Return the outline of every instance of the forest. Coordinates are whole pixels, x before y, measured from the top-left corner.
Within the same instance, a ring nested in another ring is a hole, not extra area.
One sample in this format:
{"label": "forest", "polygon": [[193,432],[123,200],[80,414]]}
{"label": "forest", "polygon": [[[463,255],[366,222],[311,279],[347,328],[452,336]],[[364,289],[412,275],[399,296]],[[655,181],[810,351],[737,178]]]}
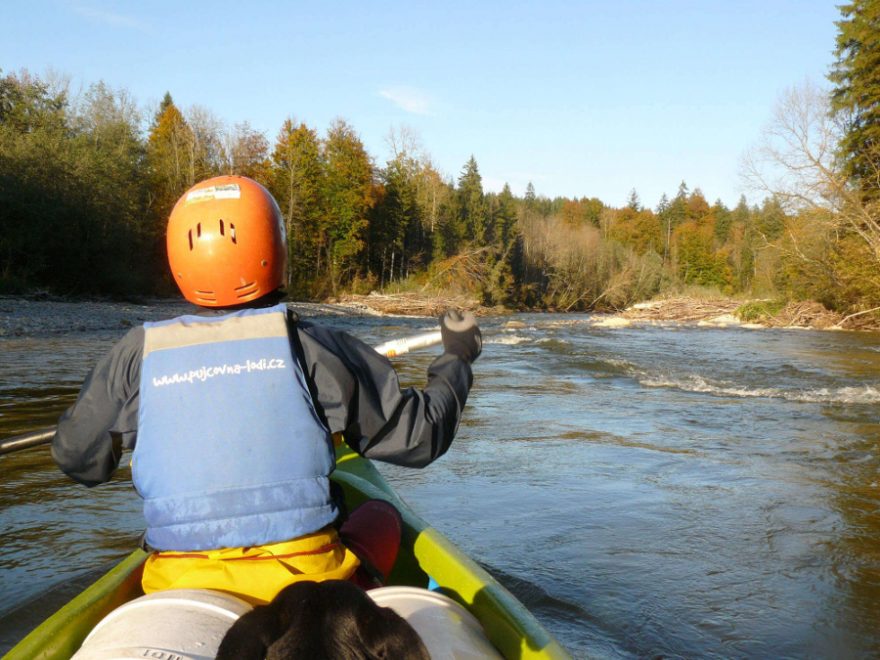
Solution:
{"label": "forest", "polygon": [[157,107],[143,112],[127,91],[98,82],[74,95],[64,79],[0,72],[0,293],[12,294],[40,290],[60,295],[142,296],[174,294],[164,254],[164,227],[174,202],[191,184],[219,173],[252,176],[273,193],[283,213],[289,240],[288,291],[292,299],[315,300],[375,290],[469,295],[485,305],[511,309],[614,310],[664,294],[689,293],[783,301],[814,300],[837,312],[873,314],[880,303],[880,87],[872,72],[880,51],[876,1],[843,5],[829,89],[804,84],[783,94],[765,130],[743,160],[742,173],[761,201],[750,204],[744,195],[732,209],[684,182],[650,208],[639,199],[636,181],[626,206],[617,209],[592,196],[547,199],[529,185],[523,196],[484,191],[476,157],[468,158],[455,178],[439,171],[415,135],[404,128],[389,131],[390,160],[380,165],[366,150],[354,126],[340,118],[322,130],[288,117],[271,140],[245,122],[227,127],[207,107],[178,108],[169,92]]}

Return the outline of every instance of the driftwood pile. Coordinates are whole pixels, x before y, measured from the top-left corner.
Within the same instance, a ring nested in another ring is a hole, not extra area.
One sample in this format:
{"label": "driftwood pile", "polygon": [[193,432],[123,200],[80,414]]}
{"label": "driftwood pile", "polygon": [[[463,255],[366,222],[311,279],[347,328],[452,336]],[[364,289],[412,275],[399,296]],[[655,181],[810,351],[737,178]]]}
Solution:
{"label": "driftwood pile", "polygon": [[[633,305],[618,316],[630,321],[681,322],[743,321],[736,318],[735,312],[744,303],[735,300],[719,299],[702,300],[690,298],[672,298]],[[820,303],[810,301],[806,302],[790,302],[775,314],[764,316],[751,322],[766,327],[793,327],[821,329],[878,330],[878,308],[856,313],[846,316],[829,310]]]}
{"label": "driftwood pile", "polygon": [[624,318],[635,321],[658,321],[695,322],[712,319],[726,315],[730,315],[740,306],[740,302],[723,299],[711,300],[702,300],[690,298],[673,298],[634,305],[626,310],[621,314]]}
{"label": "driftwood pile", "polygon": [[476,315],[488,311],[476,300],[455,296],[426,296],[425,294],[409,293],[381,294],[376,292],[372,292],[368,295],[348,294],[336,301],[340,304],[368,310],[383,314],[411,316],[438,316],[450,308],[473,311]]}
{"label": "driftwood pile", "polygon": [[761,324],[770,327],[795,327],[823,329],[839,326],[843,318],[840,314],[827,310],[820,302],[793,302],[788,304],[774,316],[762,320]]}
{"label": "driftwood pile", "polygon": [[[421,292],[383,293],[373,292],[368,295],[348,294],[337,300],[327,301],[376,314],[411,316],[438,316],[448,309],[470,310],[479,316],[503,311],[482,306],[478,300],[460,295],[434,295]],[[670,322],[693,323],[705,322],[711,325],[727,325],[744,322],[736,318],[736,310],[743,305],[743,301],[724,299],[701,299],[681,297],[653,301],[634,305],[614,317],[627,322]],[[880,326],[878,315],[880,308],[868,310],[846,316],[830,311],[818,302],[791,302],[774,315],[758,319],[753,322],[764,327],[797,327],[821,329],[878,330]]]}

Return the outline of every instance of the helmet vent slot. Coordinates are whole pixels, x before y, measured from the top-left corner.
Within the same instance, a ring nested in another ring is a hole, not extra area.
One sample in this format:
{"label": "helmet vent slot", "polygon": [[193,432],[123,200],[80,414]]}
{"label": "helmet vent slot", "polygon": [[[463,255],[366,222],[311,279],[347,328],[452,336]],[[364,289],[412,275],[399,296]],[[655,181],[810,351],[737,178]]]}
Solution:
{"label": "helmet vent slot", "polygon": [[197,237],[201,238],[201,223],[198,223],[197,226]]}
{"label": "helmet vent slot", "polygon": [[193,245],[192,230],[189,230],[188,233],[189,248],[191,252],[193,249]]}
{"label": "helmet vent slot", "polygon": [[250,282],[235,288],[236,296],[239,298],[243,298],[249,296],[251,296],[256,293],[259,293],[260,289],[259,285],[254,282]]}
{"label": "helmet vent slot", "polygon": [[196,290],[195,292],[198,302],[211,303],[217,303],[216,293],[213,291],[200,290]]}
{"label": "helmet vent slot", "polygon": [[225,231],[224,222],[221,218],[219,221],[220,235],[223,236],[225,235]]}
{"label": "helmet vent slot", "polygon": [[237,244],[237,238],[236,234],[235,225],[231,223],[230,224],[230,233],[231,239],[233,244]]}

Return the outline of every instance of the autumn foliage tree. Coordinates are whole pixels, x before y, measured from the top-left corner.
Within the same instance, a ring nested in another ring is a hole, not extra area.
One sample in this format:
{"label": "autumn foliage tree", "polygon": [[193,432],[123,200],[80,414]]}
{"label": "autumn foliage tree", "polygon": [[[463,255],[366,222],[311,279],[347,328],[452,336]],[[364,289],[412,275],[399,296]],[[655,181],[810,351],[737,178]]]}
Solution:
{"label": "autumn foliage tree", "polygon": [[323,134],[303,123],[285,119],[273,144],[245,121],[228,128],[207,109],[195,105],[182,112],[168,93],[145,127],[129,95],[99,83],[73,98],[64,82],[49,84],[26,74],[0,76],[0,287],[9,291],[41,286],[64,292],[167,293],[173,290],[165,277],[164,226],[173,203],[195,181],[221,173],[246,175],[268,186],[280,205],[289,239],[288,291],[292,297],[314,299],[377,287],[466,294],[484,304],[569,310],[616,309],[663,292],[696,292],[817,299],[837,309],[866,314],[880,299],[880,227],[877,198],[871,193],[874,119],[870,111],[870,60],[875,36],[867,33],[878,3],[865,0],[844,5],[835,97],[816,89],[797,89],[783,97],[762,152],[776,167],[750,170],[764,193],[762,202],[750,206],[744,196],[732,209],[682,182],[673,196],[663,195],[653,210],[634,189],[620,208],[590,196],[547,198],[529,184],[520,198],[505,184],[500,191],[487,191],[475,156],[468,157],[455,180],[441,172],[407,129],[391,133],[391,156],[378,168],[351,124],[335,120]]}
{"label": "autumn foliage tree", "polygon": [[325,169],[321,143],[316,131],[301,123],[297,125],[289,117],[284,122],[279,132],[271,158],[269,178],[269,188],[278,202],[284,216],[288,238],[289,264],[288,287],[293,294],[308,296],[313,293],[312,288],[326,270],[327,237],[329,224],[324,194]]}
{"label": "autumn foliage tree", "polygon": [[224,154],[225,158],[224,169],[229,173],[248,177],[265,184],[269,181],[271,165],[268,152],[269,146],[267,138],[260,132],[253,129],[247,121],[235,125],[231,133],[225,137]]}
{"label": "autumn foliage tree", "polygon": [[194,139],[193,133],[180,111],[174,103],[171,94],[167,92],[154,117],[147,140],[146,149],[146,162],[151,188],[151,206],[155,211],[157,219],[166,218],[177,199],[192,183],[190,156]]}

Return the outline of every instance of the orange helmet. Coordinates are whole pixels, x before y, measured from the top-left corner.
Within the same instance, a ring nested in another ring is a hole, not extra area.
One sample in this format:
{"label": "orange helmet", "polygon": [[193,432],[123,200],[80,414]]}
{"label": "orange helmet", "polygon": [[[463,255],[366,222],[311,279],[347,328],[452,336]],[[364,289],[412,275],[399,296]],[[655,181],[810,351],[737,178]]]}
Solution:
{"label": "orange helmet", "polygon": [[279,207],[270,193],[257,182],[243,176],[220,176],[203,181],[190,188],[177,202],[169,218],[166,238],[169,263],[175,280],[185,298],[195,304],[208,307],[227,307],[257,299],[281,287],[286,273],[287,246],[284,225]]}

